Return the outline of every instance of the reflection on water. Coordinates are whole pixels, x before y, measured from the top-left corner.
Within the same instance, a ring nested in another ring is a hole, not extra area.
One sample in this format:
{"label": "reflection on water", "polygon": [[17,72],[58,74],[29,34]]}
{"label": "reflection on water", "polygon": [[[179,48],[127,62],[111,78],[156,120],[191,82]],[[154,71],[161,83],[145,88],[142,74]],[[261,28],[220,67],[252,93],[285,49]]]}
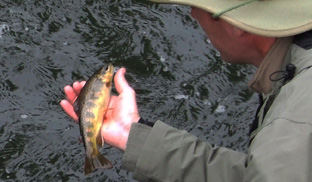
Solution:
{"label": "reflection on water", "polygon": [[100,170],[86,177],[83,173],[83,163],[84,149],[79,140],[79,127],[60,109],[59,102],[64,96],[63,87],[73,81],[85,79],[102,65],[111,62],[118,68],[123,67],[127,69],[127,79],[136,91],[139,107],[142,117],[152,121],[159,119],[175,127],[186,130],[215,145],[223,146],[242,151],[246,151],[248,127],[253,117],[256,100],[253,94],[247,87],[246,83],[254,70],[248,66],[226,64],[220,61],[219,53],[214,50],[200,28],[189,14],[189,8],[179,6],[157,5],[140,0],[135,1],[115,0],[58,0],[54,1],[40,0],[1,0],[0,5],[0,117],[0,181],[75,181],[79,180],[90,181],[133,181],[129,172],[120,169],[122,153],[108,146],[102,151],[113,163],[115,167],[111,170]]}

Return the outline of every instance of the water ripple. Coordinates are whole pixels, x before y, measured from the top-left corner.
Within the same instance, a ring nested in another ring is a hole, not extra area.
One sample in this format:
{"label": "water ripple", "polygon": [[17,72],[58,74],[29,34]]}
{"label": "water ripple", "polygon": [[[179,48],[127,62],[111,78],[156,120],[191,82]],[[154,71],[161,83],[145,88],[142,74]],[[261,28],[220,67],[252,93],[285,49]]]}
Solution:
{"label": "water ripple", "polygon": [[255,106],[256,100],[252,92],[247,88],[246,84],[254,69],[241,65],[235,66],[223,63],[218,54],[196,22],[190,16],[190,8],[182,6],[172,6],[152,3],[147,1],[108,0],[59,0],[55,1],[41,0],[23,1],[1,0],[0,5],[0,72],[0,113],[2,119],[0,123],[0,180],[11,181],[132,181],[132,173],[120,169],[122,153],[118,150],[106,146],[100,151],[111,159],[115,167],[111,170],[100,170],[87,177],[83,175],[84,155],[83,145],[79,141],[79,126],[67,116],[59,105],[60,100],[64,98],[63,87],[77,80],[84,80],[102,65],[112,62],[116,68],[125,67],[127,71],[126,77],[130,85],[136,90],[139,109],[143,118],[147,118],[151,121],[161,120],[177,128],[184,129],[213,144],[245,151],[249,121],[253,116],[253,109],[250,105]]}

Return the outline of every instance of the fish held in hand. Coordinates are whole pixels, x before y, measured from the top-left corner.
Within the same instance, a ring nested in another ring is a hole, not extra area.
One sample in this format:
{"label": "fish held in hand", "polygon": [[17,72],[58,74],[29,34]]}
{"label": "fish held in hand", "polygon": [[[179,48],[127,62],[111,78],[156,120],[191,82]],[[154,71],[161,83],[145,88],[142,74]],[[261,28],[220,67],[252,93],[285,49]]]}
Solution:
{"label": "fish held in hand", "polygon": [[84,173],[87,174],[91,173],[99,168],[112,168],[113,166],[111,162],[99,153],[98,146],[102,147],[104,144],[103,138],[101,136],[101,129],[103,120],[108,107],[112,85],[112,81],[114,72],[114,67],[110,64],[104,66],[93,74],[88,80],[85,85],[82,89],[74,105],[75,111],[79,117],[80,132],[81,134],[86,153],[85,158],[85,162]]}

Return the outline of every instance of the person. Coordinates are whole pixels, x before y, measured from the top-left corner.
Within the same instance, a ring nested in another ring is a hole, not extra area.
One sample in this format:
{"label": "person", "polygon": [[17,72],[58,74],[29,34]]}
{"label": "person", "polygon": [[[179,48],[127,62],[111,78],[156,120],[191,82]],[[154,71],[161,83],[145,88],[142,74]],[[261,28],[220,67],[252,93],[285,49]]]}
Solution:
{"label": "person", "polygon": [[[122,162],[123,168],[133,172],[133,178],[140,181],[183,181],[240,182],[244,181],[255,182],[275,182],[279,181],[288,182],[312,182],[312,158],[312,68],[312,19],[312,0],[283,0],[243,0],[152,0],[159,3],[174,3],[192,6],[191,16],[197,20],[215,47],[220,51],[221,57],[224,61],[234,64],[251,64],[257,67],[257,71],[249,83],[250,88],[260,95],[260,104],[254,121],[252,122],[249,147],[246,154],[222,147],[215,147],[182,130],[175,129],[161,121],[157,121],[153,124],[147,123],[141,118],[137,108],[135,92],[128,84],[124,76],[126,71],[124,68],[119,69],[115,75],[114,82],[119,95],[111,97],[110,108],[114,108],[108,111],[102,129],[102,135],[106,143],[124,151]],[[79,117],[74,113],[72,104],[85,82],[75,82],[72,87],[68,85],[64,88],[67,98],[60,103],[66,113],[77,121]]]}

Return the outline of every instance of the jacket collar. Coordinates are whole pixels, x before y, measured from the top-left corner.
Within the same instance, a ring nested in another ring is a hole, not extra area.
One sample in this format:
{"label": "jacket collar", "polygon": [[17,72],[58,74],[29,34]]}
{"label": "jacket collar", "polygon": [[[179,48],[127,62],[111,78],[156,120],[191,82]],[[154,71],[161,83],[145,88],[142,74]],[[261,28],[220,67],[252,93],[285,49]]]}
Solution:
{"label": "jacket collar", "polygon": [[312,49],[309,49],[307,50],[297,45],[293,44],[292,43],[290,52],[292,59],[292,65],[293,63],[296,67],[296,70],[295,75],[299,74],[300,73],[306,69],[311,67],[312,65]]}
{"label": "jacket collar", "polygon": [[[290,52],[288,51],[291,44],[293,38],[291,37],[287,37],[283,38],[279,38],[274,44],[260,65],[255,74],[253,78],[250,80],[249,85],[250,88],[259,93],[262,93],[267,94],[272,91],[273,83],[274,82],[270,80],[270,75],[275,72],[281,70],[282,67],[287,64],[290,60],[290,55],[289,57]],[[286,54],[289,53],[288,55]]]}

